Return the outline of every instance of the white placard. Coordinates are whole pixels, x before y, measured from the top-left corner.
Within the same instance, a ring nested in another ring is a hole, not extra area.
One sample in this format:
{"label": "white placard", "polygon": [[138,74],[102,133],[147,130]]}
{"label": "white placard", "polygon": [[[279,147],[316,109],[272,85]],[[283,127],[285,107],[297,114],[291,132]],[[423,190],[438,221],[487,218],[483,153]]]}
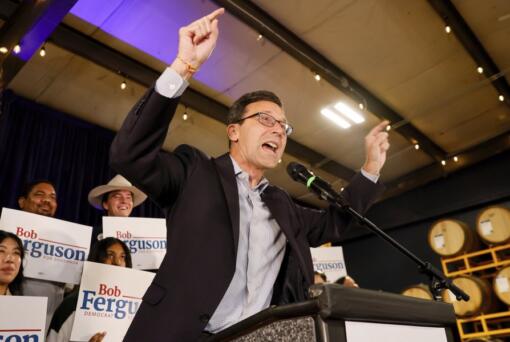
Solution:
{"label": "white placard", "polygon": [[13,209],[3,208],[0,220],[0,229],[12,232],[18,236],[23,242],[26,254],[24,273],[25,277],[75,284],[79,284],[83,263],[88,255],[92,231],[92,227]]}
{"label": "white placard", "polygon": [[0,296],[0,341],[44,341],[45,337],[45,332],[47,305],[47,297],[17,296]]}
{"label": "white placard", "polygon": [[388,324],[361,322],[345,321],[346,335],[346,342],[388,341],[395,342],[448,342],[445,328],[437,327],[429,327],[406,325]]}
{"label": "white placard", "polygon": [[88,341],[95,333],[106,331],[106,335],[103,340],[104,342],[113,341],[117,342],[122,340],[141,302],[141,299],[155,276],[154,273],[116,266],[90,262],[85,262],[71,338],[72,341]]}
{"label": "white placard", "polygon": [[104,216],[103,219],[103,237],[115,237],[125,242],[130,250],[134,269],[158,269],[166,253],[167,242],[166,237],[166,223],[165,219],[149,218],[113,217]]}
{"label": "white placard", "polygon": [[510,287],[509,286],[508,278],[503,276],[501,276],[496,278],[496,284],[499,293],[504,293],[508,292]]}
{"label": "white placard", "polygon": [[438,234],[434,236],[434,246],[437,248],[444,248],[445,246],[445,242],[444,235],[442,234]]}
{"label": "white placard", "polygon": [[314,271],[319,271],[325,273],[328,282],[333,282],[342,277],[347,275],[347,273],[344,259],[342,247],[321,247],[317,248],[310,248],[311,252],[314,269]]}
{"label": "white placard", "polygon": [[481,232],[480,232],[483,236],[487,236],[492,234],[493,232],[493,227],[490,220],[485,220],[480,222],[480,228]]}

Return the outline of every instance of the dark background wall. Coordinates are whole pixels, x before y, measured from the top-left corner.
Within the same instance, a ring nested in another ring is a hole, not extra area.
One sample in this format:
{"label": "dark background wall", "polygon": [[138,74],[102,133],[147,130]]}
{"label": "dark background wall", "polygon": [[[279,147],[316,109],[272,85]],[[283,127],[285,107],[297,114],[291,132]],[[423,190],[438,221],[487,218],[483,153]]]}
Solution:
{"label": "dark background wall", "polygon": [[[367,216],[382,228],[391,236],[413,252],[419,257],[441,269],[440,259],[428,245],[428,231],[433,223],[438,219],[453,218],[463,221],[469,225],[471,229],[475,229],[477,216],[480,210],[490,205],[498,205],[510,207],[510,151],[493,157],[483,162],[395,198],[388,199],[375,205],[369,212]],[[419,273],[415,264],[378,237],[374,236],[362,227],[354,227],[343,244],[347,270],[358,282],[362,287],[395,292],[399,292],[409,285],[421,282],[427,282],[427,278]]]}
{"label": "dark background wall", "polygon": [[[63,113],[20,97],[8,90],[1,94],[0,129],[0,206],[18,209],[17,198],[25,183],[38,179],[49,179],[56,185],[58,203],[57,218],[88,225],[97,225],[101,223],[102,212],[95,209],[88,203],[87,198],[89,191],[96,186],[107,183],[115,174],[109,167],[108,162],[109,148],[114,136],[113,132]],[[160,209],[149,200],[133,210],[133,216],[162,217]]]}

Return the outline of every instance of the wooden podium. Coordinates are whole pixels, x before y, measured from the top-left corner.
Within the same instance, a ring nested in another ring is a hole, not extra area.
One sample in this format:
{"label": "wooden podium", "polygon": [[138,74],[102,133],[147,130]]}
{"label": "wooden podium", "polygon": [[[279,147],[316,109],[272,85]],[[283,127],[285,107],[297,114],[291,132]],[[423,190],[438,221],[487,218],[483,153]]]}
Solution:
{"label": "wooden podium", "polygon": [[404,342],[460,342],[456,329],[455,315],[451,304],[418,299],[395,294],[362,289],[347,288],[335,284],[313,285],[310,290],[312,299],[305,302],[281,306],[273,306],[230,327],[211,337],[206,341],[227,341],[250,342],[260,341],[319,342],[374,342],[379,341]]}

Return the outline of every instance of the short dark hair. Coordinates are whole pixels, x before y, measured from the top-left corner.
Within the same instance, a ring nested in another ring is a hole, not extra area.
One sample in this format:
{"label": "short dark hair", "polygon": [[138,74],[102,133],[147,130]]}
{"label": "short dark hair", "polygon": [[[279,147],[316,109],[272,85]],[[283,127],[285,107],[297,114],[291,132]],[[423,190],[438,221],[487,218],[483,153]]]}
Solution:
{"label": "short dark hair", "polygon": [[21,252],[21,259],[19,271],[14,279],[8,286],[11,293],[15,295],[22,295],[22,284],[24,280],[23,269],[23,264],[25,253],[23,243],[20,238],[16,235],[10,232],[0,230],[0,243],[6,239],[9,238],[13,239],[16,243]]}
{"label": "short dark hair", "polygon": [[56,187],[55,185],[52,181],[45,179],[37,179],[32,181],[25,183],[18,197],[19,198],[24,197],[22,198],[26,198],[28,197],[30,193],[36,185],[43,183],[50,184],[56,191]]}
{"label": "short dark hair", "polygon": [[242,119],[244,113],[247,106],[252,103],[262,101],[267,101],[272,102],[283,108],[282,102],[278,96],[271,91],[263,90],[260,90],[248,93],[243,95],[235,101],[229,109],[227,120],[227,124],[235,123]]}
{"label": "short dark hair", "polygon": [[96,242],[93,246],[89,254],[87,261],[90,261],[99,263],[103,263],[107,258],[107,249],[111,246],[115,244],[120,244],[122,247],[126,256],[125,260],[126,262],[126,267],[132,268],[132,263],[131,254],[128,247],[123,241],[113,237],[108,237],[103,239]]}

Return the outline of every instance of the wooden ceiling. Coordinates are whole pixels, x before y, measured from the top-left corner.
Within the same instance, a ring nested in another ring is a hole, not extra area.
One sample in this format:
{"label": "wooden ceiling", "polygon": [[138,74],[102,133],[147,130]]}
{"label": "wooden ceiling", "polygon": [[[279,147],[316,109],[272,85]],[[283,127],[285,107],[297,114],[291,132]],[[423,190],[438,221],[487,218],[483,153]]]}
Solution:
{"label": "wooden ceiling", "polygon": [[[419,1],[397,0],[353,0],[207,1],[117,0],[98,22],[91,22],[71,12],[61,17],[47,37],[37,43],[37,49],[45,42],[46,56],[42,59],[36,51],[30,59],[22,61],[10,51],[0,57],[4,71],[4,85],[21,95],[113,130],[117,130],[129,109],[165,67],[175,49],[177,28],[189,18],[197,18],[222,5],[228,10],[220,22],[221,36],[216,50],[193,81],[172,124],[165,148],[171,149],[182,143],[192,144],[212,155],[219,155],[227,149],[224,121],[227,108],[240,94],[257,89],[269,89],[280,95],[295,130],[280,167],[267,174],[272,182],[287,189],[295,197],[314,205],[323,205],[302,186],[290,180],[285,171],[286,163],[296,160],[309,166],[339,189],[363,163],[363,136],[381,119],[390,118],[392,125],[390,136],[392,146],[381,178],[390,186],[386,196],[394,196],[444,175],[455,176],[454,171],[481,161],[510,147],[510,97],[507,80],[510,63],[510,2],[503,0],[439,0]],[[58,2],[47,0],[44,8],[11,0],[0,4],[0,45],[12,48]],[[366,104],[365,122],[343,131],[320,115],[320,109],[341,100],[356,106],[360,103]],[[144,39],[129,41],[114,35],[119,25],[126,25],[132,33],[146,30],[147,36],[158,40],[162,52],[141,51]],[[70,5],[87,7],[92,0],[66,1]],[[119,86],[124,79],[129,87],[122,91]],[[445,24],[452,28],[450,35],[445,32]],[[315,72],[322,76],[318,83],[314,78]],[[183,120],[185,110],[191,119]]]}

